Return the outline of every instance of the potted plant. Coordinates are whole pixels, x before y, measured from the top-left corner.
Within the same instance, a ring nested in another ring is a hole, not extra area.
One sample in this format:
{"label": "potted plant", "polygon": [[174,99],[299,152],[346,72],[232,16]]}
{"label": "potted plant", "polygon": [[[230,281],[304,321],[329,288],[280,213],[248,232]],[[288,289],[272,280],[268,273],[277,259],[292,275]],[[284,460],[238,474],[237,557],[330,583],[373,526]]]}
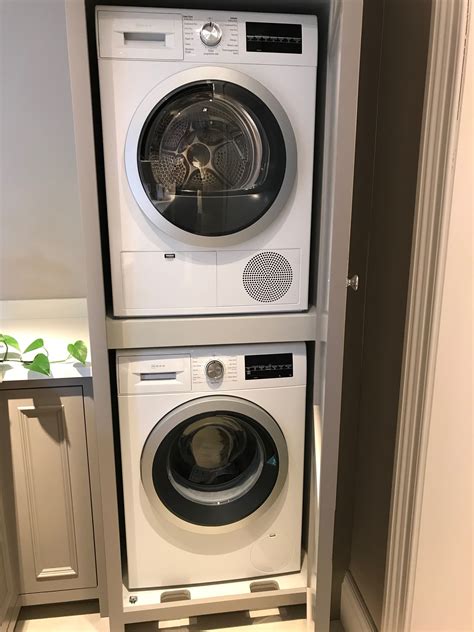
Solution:
{"label": "potted plant", "polygon": [[[0,334],[0,366],[6,362],[16,362],[20,363],[27,369],[47,376],[51,376],[51,363],[62,363],[67,361],[71,358],[75,359],[85,366],[88,351],[86,345],[81,339],[67,345],[68,356],[60,360],[50,360],[48,352],[44,344],[43,338],[35,338],[22,352],[18,342],[13,336],[6,334]],[[24,359],[24,355],[42,349],[34,355],[33,359]],[[13,349],[15,357],[11,357],[11,349]]]}

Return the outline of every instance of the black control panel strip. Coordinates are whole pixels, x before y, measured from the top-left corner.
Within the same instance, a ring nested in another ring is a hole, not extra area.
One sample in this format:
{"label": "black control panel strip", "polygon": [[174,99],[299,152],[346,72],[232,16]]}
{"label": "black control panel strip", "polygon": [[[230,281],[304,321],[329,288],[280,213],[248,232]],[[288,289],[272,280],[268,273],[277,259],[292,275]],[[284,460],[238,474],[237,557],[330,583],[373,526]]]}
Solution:
{"label": "black control panel strip", "polygon": [[266,379],[293,377],[293,355],[290,353],[279,353],[275,354],[251,355],[245,356],[245,380]]}
{"label": "black control panel strip", "polygon": [[246,48],[248,52],[279,53],[302,54],[302,24],[267,23],[261,22],[246,22]]}

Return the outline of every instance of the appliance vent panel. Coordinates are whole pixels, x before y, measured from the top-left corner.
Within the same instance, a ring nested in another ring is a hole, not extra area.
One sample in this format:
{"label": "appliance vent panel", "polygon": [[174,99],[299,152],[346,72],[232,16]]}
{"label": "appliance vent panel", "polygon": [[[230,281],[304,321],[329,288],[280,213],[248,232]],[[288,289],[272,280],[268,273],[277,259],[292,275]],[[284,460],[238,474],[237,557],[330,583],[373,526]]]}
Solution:
{"label": "appliance vent panel", "polygon": [[245,290],[250,297],[259,302],[268,303],[276,301],[282,298],[287,293],[291,286],[293,281],[293,270],[289,261],[282,255],[276,252],[269,251],[259,253],[251,258],[247,263],[244,269],[242,279]]}

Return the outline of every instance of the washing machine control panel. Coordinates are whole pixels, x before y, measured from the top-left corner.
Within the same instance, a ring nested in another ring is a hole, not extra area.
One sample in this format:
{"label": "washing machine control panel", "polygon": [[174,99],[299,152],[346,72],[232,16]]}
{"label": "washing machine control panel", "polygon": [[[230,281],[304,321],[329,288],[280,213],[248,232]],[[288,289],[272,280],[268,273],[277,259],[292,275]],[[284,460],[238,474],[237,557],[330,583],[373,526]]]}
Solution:
{"label": "washing machine control panel", "polygon": [[219,382],[223,380],[225,371],[224,364],[219,360],[212,360],[207,363],[205,371],[207,377],[210,381],[215,382]]}
{"label": "washing machine control panel", "polygon": [[228,385],[237,382],[239,378],[239,366],[238,357],[231,355],[223,354],[216,356],[195,356],[191,358],[192,370],[192,380],[193,386],[199,388],[203,386],[212,390],[217,389],[224,385]]}
{"label": "washing machine control panel", "polygon": [[301,376],[305,371],[301,364],[301,357],[290,344],[276,344],[274,345],[249,345],[245,347],[245,352],[236,354],[232,346],[216,348],[216,353],[206,353],[206,348],[193,350],[191,354],[191,372],[192,390],[216,391],[255,388],[262,388],[262,384],[266,386],[284,386],[297,383],[301,380]]}
{"label": "washing machine control panel", "polygon": [[219,44],[222,39],[223,33],[221,27],[217,23],[210,21],[202,26],[200,33],[200,38],[203,43],[207,46],[213,47]]}
{"label": "washing machine control panel", "polygon": [[301,385],[305,384],[306,376],[306,356],[304,343],[266,343],[268,344],[226,345],[215,347],[202,346],[189,349],[173,348],[162,350],[153,349],[137,352],[125,350],[117,355],[117,375],[119,396],[127,396],[149,394],[232,391]]}
{"label": "washing machine control panel", "polygon": [[293,353],[272,353],[270,354],[245,355],[244,359],[245,365],[245,380],[274,379],[289,378],[293,377]]}

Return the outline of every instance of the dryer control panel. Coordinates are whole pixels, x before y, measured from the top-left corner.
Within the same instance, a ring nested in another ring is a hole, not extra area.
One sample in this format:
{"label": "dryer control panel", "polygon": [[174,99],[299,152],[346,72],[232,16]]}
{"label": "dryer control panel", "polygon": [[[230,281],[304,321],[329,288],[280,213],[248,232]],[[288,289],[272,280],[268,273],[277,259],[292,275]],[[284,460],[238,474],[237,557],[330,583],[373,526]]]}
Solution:
{"label": "dryer control panel", "polygon": [[97,25],[99,57],[104,58],[147,60],[183,60],[197,63],[216,61],[227,63],[271,64],[278,65],[317,66],[318,34],[316,16],[215,11],[211,13],[201,10],[163,10],[148,8],[135,9],[97,6]]}
{"label": "dryer control panel", "polygon": [[183,15],[183,33],[184,57],[194,57],[202,55],[208,57],[237,56],[239,52],[239,32],[238,17],[230,15],[220,17],[218,22],[211,16],[203,22],[202,15],[196,16],[193,14]]}
{"label": "dryer control panel", "polygon": [[222,60],[255,63],[282,63],[293,65],[314,65],[317,53],[317,24],[315,16],[292,16],[264,14],[251,14],[214,12],[208,15],[200,11],[183,14],[183,41],[184,57],[198,61],[215,58]]}

